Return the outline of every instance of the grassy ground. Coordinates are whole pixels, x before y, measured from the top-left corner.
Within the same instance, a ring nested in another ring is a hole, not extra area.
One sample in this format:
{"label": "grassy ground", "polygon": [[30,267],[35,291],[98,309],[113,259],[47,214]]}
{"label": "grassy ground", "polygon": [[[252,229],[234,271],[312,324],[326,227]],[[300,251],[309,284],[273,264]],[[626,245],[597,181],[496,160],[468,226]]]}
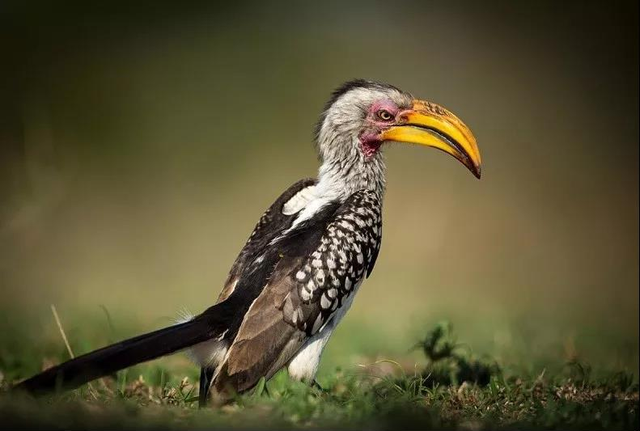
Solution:
{"label": "grassy ground", "polygon": [[[13,424],[22,427],[76,429],[122,427],[127,428],[229,428],[252,429],[330,428],[351,429],[461,428],[468,429],[638,429],[639,421],[637,376],[630,372],[595,369],[577,359],[539,370],[523,364],[503,364],[486,355],[475,355],[468,346],[458,341],[450,324],[438,323],[412,347],[413,352],[390,359],[361,358],[362,364],[343,369],[330,365],[324,367],[319,377],[322,390],[291,381],[283,371],[268,382],[262,382],[251,392],[238,397],[227,404],[202,410],[197,409],[197,370],[181,355],[126,370],[75,391],[37,400],[5,392],[0,397],[0,416],[3,425]],[[4,348],[2,357],[2,387],[6,390],[14,379],[27,373],[36,365],[23,359],[37,357],[32,355],[10,357]],[[45,355],[43,367],[65,358],[66,352],[61,342],[40,346]]]}

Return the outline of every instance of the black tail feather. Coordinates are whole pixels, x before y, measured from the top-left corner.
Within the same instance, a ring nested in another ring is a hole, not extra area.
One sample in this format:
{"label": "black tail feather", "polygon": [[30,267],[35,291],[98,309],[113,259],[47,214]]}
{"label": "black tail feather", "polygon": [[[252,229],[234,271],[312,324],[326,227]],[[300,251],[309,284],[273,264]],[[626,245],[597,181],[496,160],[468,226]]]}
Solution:
{"label": "black tail feather", "polygon": [[131,338],[83,355],[46,370],[18,384],[14,389],[26,391],[33,394],[41,394],[58,390],[73,389],[92,380],[111,374],[119,370],[166,355],[210,339],[221,334],[224,330],[222,312],[219,320],[215,318],[215,311],[213,306],[206,315],[201,315],[193,320]]}

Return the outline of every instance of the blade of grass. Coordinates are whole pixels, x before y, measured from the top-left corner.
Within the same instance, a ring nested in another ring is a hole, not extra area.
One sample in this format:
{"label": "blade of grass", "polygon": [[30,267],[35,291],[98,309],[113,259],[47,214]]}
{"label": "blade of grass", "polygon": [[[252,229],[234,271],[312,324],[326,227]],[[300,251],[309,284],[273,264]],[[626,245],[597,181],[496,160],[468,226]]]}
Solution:
{"label": "blade of grass", "polygon": [[[76,358],[72,350],[61,322],[57,312],[57,310],[54,304],[51,304],[51,309],[58,328],[71,359]],[[92,396],[96,399],[98,398],[97,393],[91,384],[92,383],[86,383]]]}

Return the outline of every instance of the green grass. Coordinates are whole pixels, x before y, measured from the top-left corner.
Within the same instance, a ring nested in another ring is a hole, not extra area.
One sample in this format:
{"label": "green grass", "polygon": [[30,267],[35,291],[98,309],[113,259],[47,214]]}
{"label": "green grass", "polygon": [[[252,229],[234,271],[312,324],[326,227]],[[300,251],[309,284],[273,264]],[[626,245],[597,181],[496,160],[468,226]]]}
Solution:
{"label": "green grass", "polygon": [[[373,360],[362,366],[324,368],[319,377],[323,391],[289,379],[285,372],[281,372],[268,382],[262,382],[252,391],[236,398],[224,405],[215,405],[203,410],[197,410],[197,369],[179,355],[160,361],[134,367],[74,391],[40,399],[33,399],[8,392],[11,381],[30,373],[35,363],[11,360],[3,349],[0,364],[3,374],[0,402],[0,418],[4,426],[68,429],[129,428],[185,428],[292,429],[296,428],[367,429],[448,428],[481,429],[639,429],[637,376],[626,371],[596,370],[577,358],[533,374],[527,364],[501,364],[488,355],[477,355],[466,345],[459,342],[450,323],[439,323],[414,345],[415,352],[393,359]],[[42,346],[47,363],[64,359],[66,355],[61,343],[56,348],[55,344]]]}

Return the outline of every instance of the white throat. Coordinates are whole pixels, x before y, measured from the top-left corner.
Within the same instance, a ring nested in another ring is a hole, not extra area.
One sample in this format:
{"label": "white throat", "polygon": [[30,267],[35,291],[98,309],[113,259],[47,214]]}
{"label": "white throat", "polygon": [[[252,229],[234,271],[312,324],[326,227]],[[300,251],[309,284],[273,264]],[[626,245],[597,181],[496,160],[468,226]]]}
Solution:
{"label": "white throat", "polygon": [[352,138],[344,138],[344,135],[339,135],[326,133],[321,135],[322,140],[319,144],[323,161],[318,173],[317,196],[342,202],[354,193],[360,190],[368,190],[376,192],[382,199],[385,189],[385,174],[386,170],[383,158],[380,151],[369,157],[365,156],[359,140],[355,134],[351,134]]}

